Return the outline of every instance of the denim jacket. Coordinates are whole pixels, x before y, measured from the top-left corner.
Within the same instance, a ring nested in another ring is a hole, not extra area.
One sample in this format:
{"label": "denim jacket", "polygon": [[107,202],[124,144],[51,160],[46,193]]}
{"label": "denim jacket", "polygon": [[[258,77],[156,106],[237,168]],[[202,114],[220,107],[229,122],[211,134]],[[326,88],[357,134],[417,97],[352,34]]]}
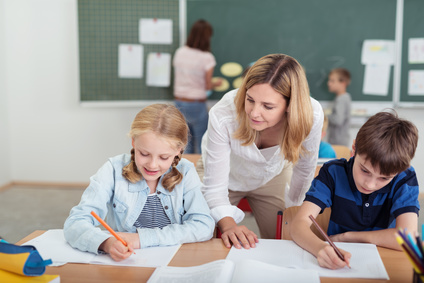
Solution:
{"label": "denim jacket", "polygon": [[64,225],[64,236],[71,246],[80,250],[97,253],[101,243],[112,235],[96,227],[99,223],[89,212],[94,211],[116,231],[134,233],[138,232],[141,248],[153,246],[162,246],[209,240],[212,236],[215,224],[210,214],[209,208],[200,190],[202,185],[193,164],[183,158],[176,167],[184,175],[181,183],[177,184],[172,192],[167,191],[162,185],[162,175],[157,186],[156,191],[166,214],[170,220],[171,224],[160,229],[136,228],[132,226],[139,216],[145,204],[150,190],[144,179],[134,184],[125,179],[122,175],[122,168],[130,162],[131,155],[123,154],[109,159],[90,180],[90,184],[83,194],[80,203],[72,209]]}

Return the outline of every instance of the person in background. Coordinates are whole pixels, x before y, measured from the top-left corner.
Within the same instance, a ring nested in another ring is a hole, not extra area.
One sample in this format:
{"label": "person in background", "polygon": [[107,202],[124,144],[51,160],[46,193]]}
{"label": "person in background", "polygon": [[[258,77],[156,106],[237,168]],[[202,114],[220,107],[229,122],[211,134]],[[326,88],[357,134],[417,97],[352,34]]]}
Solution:
{"label": "person in background", "polygon": [[324,141],[323,138],[325,137],[328,126],[328,119],[326,115],[324,115],[324,121],[322,130],[321,141],[320,143],[318,157],[321,158],[336,158],[336,154],[330,143]]}
{"label": "person in background", "polygon": [[333,242],[345,242],[368,243],[392,249],[402,250],[396,240],[395,232],[400,229],[405,229],[413,236],[417,230],[419,204],[418,200],[419,190],[415,169],[409,165],[415,154],[418,141],[418,131],[414,124],[398,117],[396,113],[381,112],[372,116],[359,130],[353,145],[354,156],[349,160],[343,159],[333,160],[324,164],[319,173],[312,183],[304,201],[292,222],[290,229],[291,236],[296,243],[316,257],[320,266],[332,269],[341,268],[349,264],[351,253],[341,250],[346,261],[341,260],[331,246],[317,237],[310,228],[312,223],[309,216],[317,217],[327,207],[331,207],[331,214],[327,233]]}
{"label": "person in background", "polygon": [[184,114],[190,129],[190,138],[185,153],[201,153],[201,139],[207,128],[208,120],[207,97],[214,87],[220,85],[221,82],[212,83],[212,77],[216,63],[215,58],[211,52],[210,44],[213,31],[212,27],[207,21],[200,19],[193,24],[185,46],[180,47],[176,51],[173,59],[174,75],[174,92],[175,104],[180,111]]}
{"label": "person in background", "polygon": [[342,68],[337,68],[330,71],[328,82],[328,90],[336,95],[332,109],[332,113],[328,117],[329,122],[328,133],[328,140],[329,144],[350,146],[351,141],[349,134],[351,110],[351,97],[347,90],[348,85],[350,84],[351,78],[349,71]]}
{"label": "person in background", "polygon": [[[215,225],[201,191],[201,182],[193,164],[189,160],[180,159],[188,140],[188,128],[183,116],[174,105],[154,104],[146,107],[137,114],[131,126],[130,135],[132,139],[132,147],[131,154],[122,154],[109,159],[90,180],[90,184],[83,194],[80,203],[72,209],[64,225],[64,236],[71,246],[80,250],[95,253],[102,251],[109,253],[113,260],[119,261],[129,257],[135,249],[153,246],[164,246],[209,240],[212,236]],[[90,213],[93,211],[108,223],[127,244],[127,247],[110,234],[103,231],[96,227],[99,223]]]}

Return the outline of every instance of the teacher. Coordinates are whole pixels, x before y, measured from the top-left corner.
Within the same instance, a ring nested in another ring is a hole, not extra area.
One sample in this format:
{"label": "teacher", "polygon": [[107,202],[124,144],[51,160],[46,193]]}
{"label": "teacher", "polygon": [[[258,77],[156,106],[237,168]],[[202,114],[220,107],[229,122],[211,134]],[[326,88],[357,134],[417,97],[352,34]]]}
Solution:
{"label": "teacher", "polygon": [[[231,247],[231,243],[237,248],[253,248],[258,241],[257,235],[244,226],[236,225],[244,218],[244,214],[236,205],[245,196],[251,207],[262,238],[274,238],[276,229],[277,212],[287,207],[301,204],[314,176],[316,167],[324,115],[320,103],[310,97],[306,75],[301,65],[292,57],[282,54],[271,54],[261,58],[249,69],[240,88],[229,92],[210,110],[208,128],[202,140],[202,157],[204,174],[202,191],[211,210],[211,214],[222,233],[221,237],[226,247]],[[202,175],[202,169],[200,165],[199,174]],[[290,184],[290,190],[285,188]]]}

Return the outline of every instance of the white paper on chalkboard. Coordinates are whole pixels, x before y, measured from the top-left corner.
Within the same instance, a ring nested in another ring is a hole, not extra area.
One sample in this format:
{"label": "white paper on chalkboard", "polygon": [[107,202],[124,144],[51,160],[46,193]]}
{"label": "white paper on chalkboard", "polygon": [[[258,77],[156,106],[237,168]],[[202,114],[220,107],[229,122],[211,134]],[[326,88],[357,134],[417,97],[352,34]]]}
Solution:
{"label": "white paper on chalkboard", "polygon": [[119,44],[118,59],[118,78],[143,78],[143,46],[138,44]]}
{"label": "white paper on chalkboard", "polygon": [[363,44],[362,51],[361,61],[363,65],[375,64],[384,65],[393,65],[395,58],[395,42],[392,40],[365,40]]}
{"label": "white paper on chalkboard", "polygon": [[374,95],[387,96],[388,94],[389,83],[391,66],[386,64],[370,64],[365,66],[364,78],[363,89],[364,94]]}
{"label": "white paper on chalkboard", "polygon": [[424,95],[424,70],[410,70],[408,76],[408,94],[411,95]]}
{"label": "white paper on chalkboard", "polygon": [[139,42],[145,44],[172,44],[172,20],[170,19],[143,18],[139,20]]}
{"label": "white paper on chalkboard", "polygon": [[171,54],[167,53],[149,53],[147,59],[147,74],[146,85],[149,86],[162,87],[166,87],[170,86],[171,61]]}
{"label": "white paper on chalkboard", "polygon": [[408,45],[409,45],[408,50],[408,63],[411,64],[420,64],[424,63],[424,38],[409,38]]}

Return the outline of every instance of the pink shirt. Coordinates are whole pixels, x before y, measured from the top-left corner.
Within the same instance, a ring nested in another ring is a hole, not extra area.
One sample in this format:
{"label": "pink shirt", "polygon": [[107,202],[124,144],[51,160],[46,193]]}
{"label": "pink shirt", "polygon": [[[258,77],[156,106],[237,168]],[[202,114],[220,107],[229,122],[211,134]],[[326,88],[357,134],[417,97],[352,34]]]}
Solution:
{"label": "pink shirt", "polygon": [[191,99],[203,99],[207,97],[206,92],[206,87],[205,76],[207,71],[216,66],[215,58],[212,53],[203,51],[185,46],[183,46],[176,50],[173,60],[173,65],[175,69],[174,90],[174,95],[175,97]]}

